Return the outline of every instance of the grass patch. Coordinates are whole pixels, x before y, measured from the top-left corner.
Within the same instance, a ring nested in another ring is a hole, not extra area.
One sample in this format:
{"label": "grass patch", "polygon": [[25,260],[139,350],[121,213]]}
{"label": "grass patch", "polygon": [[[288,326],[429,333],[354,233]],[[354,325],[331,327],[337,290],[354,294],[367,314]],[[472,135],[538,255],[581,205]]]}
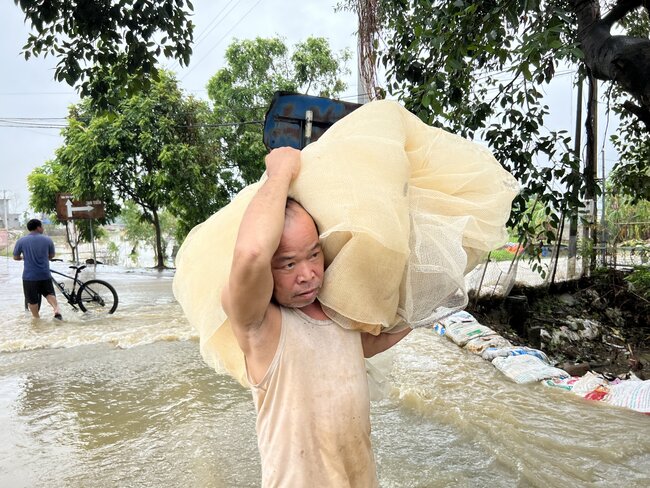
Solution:
{"label": "grass patch", "polygon": [[490,256],[490,261],[512,261],[515,255],[511,252],[505,249],[499,249],[491,251]]}

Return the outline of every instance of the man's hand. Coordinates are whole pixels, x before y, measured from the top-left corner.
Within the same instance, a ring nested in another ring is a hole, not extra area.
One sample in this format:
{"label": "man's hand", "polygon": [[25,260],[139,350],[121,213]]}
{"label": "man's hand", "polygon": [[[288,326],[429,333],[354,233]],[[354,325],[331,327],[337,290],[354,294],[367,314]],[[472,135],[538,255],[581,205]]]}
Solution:
{"label": "man's hand", "polygon": [[289,173],[291,180],[295,179],[299,175],[301,160],[300,151],[290,147],[281,147],[272,150],[265,158],[266,171],[269,178],[277,175],[281,175]]}

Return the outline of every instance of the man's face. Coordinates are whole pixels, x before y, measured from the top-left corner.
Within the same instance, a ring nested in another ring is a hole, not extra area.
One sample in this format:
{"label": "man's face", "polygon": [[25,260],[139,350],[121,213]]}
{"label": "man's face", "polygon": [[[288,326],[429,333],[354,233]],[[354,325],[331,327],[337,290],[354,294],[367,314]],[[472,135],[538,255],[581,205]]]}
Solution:
{"label": "man's face", "polygon": [[322,285],[324,270],[324,260],[315,224],[309,214],[297,204],[291,211],[285,220],[285,225],[279,246],[272,260],[272,271],[274,282],[274,297],[280,305],[292,308],[302,308],[314,302]]}

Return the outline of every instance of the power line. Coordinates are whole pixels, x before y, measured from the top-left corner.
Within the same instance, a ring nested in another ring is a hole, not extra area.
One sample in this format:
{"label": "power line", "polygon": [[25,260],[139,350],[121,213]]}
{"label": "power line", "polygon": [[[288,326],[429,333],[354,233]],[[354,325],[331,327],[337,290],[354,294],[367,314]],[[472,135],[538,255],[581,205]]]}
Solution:
{"label": "power line", "polygon": [[262,0],[257,0],[257,1],[221,38],[209,49],[208,53],[199,60],[189,71],[185,73],[181,79],[181,81],[185,79],[201,62],[205,60],[220,43],[243,21]]}
{"label": "power line", "polygon": [[230,0],[215,16],[201,33],[197,36],[197,40],[193,47],[195,47],[205,40],[214,30],[232,11],[236,5],[236,4],[227,12],[221,18],[216,24],[212,25],[220,14],[224,12],[230,4],[231,4],[236,0]]}
{"label": "power line", "polygon": [[65,117],[0,117],[0,121],[4,121],[25,120],[67,120],[67,118]]}
{"label": "power line", "polygon": [[0,92],[0,96],[17,96],[48,95],[76,95],[76,92]]}
{"label": "power line", "polygon": [[[223,16],[216,24],[212,25],[217,19],[226,9],[228,6],[234,2],[234,0],[230,0],[211,20],[205,28],[198,34],[195,42],[192,48],[195,48],[205,40],[209,35],[230,13],[234,8],[236,4],[226,13]],[[178,67],[180,67],[180,62],[176,59],[173,63],[168,69],[173,70]],[[209,29],[209,32],[205,32]]]}
{"label": "power line", "polygon": [[[173,127],[182,128],[205,128],[228,127],[235,127],[249,125],[263,125],[265,121],[263,120],[252,120],[250,121],[216,123],[212,124],[208,123],[202,124],[177,124]],[[34,128],[57,129],[63,129],[68,127],[67,123],[63,125],[58,125],[39,123],[24,123],[20,124],[16,123],[7,123],[0,121],[0,128],[15,128],[30,129]]]}

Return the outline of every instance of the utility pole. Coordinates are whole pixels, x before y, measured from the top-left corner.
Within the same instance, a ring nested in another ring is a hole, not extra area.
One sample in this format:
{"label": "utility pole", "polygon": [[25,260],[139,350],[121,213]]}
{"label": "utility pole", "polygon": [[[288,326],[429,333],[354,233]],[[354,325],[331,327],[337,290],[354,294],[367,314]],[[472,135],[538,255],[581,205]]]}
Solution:
{"label": "utility pole", "polygon": [[595,227],[597,220],[597,213],[595,191],[597,175],[597,121],[598,109],[597,80],[593,74],[589,71],[589,99],[587,111],[586,125],[587,133],[587,151],[584,171],[585,191],[585,202],[587,205],[588,225],[583,227],[583,233],[584,245],[591,244],[589,251],[589,266],[583,269],[589,276],[596,266],[596,255],[597,235]]}
{"label": "utility pole", "polygon": [[3,192],[3,199],[2,199],[4,211],[4,232],[6,240],[6,244],[5,249],[7,260],[9,257],[9,241],[8,218],[8,201],[6,197],[6,190],[2,190]]}
{"label": "utility pole", "polygon": [[[578,214],[575,212],[570,212],[570,218],[569,241],[567,267],[567,279],[573,279],[576,274],[577,240],[578,228]],[[582,128],[582,107],[583,85],[583,80],[581,76],[578,82],[576,116],[576,124],[574,142],[574,153],[576,158],[580,161],[580,155]],[[573,191],[574,202],[578,196],[578,190],[576,186]]]}
{"label": "utility pole", "polygon": [[3,199],[4,219],[4,225],[5,231],[9,232],[8,231],[8,201],[6,197],[6,190],[2,190],[3,192]]}
{"label": "utility pole", "polygon": [[601,155],[602,197],[601,220],[600,218],[601,226],[601,234],[602,256],[602,265],[604,266],[606,261],[607,251],[607,237],[608,237],[606,221],[606,184],[605,161],[605,154],[604,147],[601,151]]}

